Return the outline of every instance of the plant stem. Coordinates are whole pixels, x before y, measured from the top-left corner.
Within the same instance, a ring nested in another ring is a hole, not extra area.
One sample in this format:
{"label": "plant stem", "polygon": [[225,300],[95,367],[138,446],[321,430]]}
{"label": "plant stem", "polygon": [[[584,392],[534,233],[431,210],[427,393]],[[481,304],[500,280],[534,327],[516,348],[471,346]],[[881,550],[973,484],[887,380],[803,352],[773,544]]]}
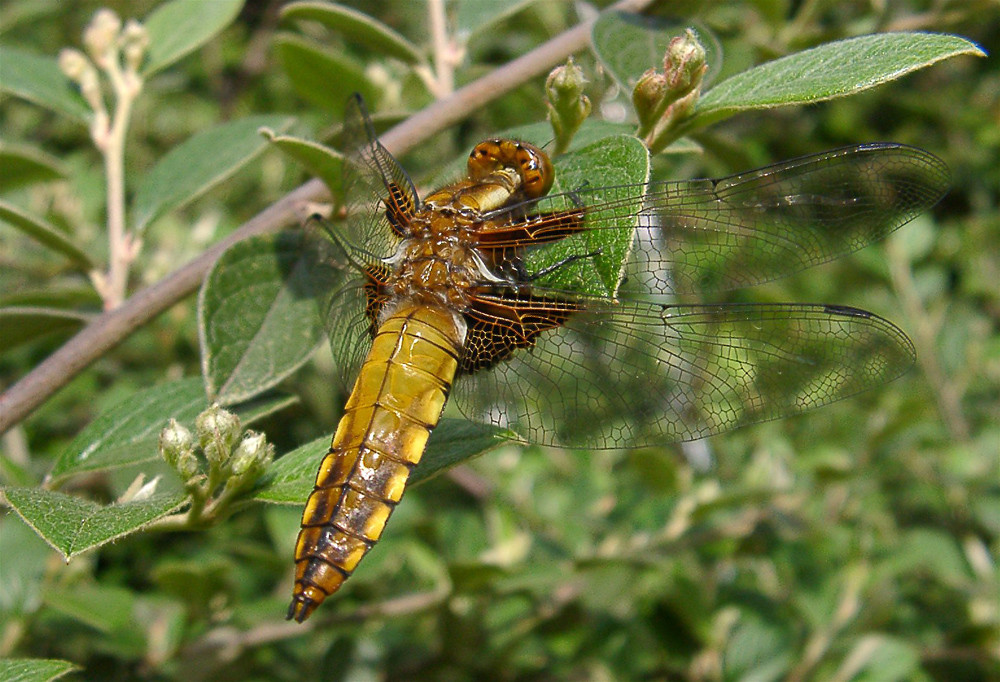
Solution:
{"label": "plant stem", "polygon": [[125,142],[133,103],[141,88],[141,81],[133,71],[123,72],[116,54],[114,58],[109,60],[106,70],[113,87],[115,96],[114,116],[103,139],[96,140],[104,158],[107,194],[107,222],[109,245],[109,268],[102,292],[106,311],[116,308],[125,300],[129,267],[136,254],[130,235],[126,234],[125,217],[125,181],[124,162]]}
{"label": "plant stem", "polygon": [[434,66],[435,70],[434,87],[435,97],[440,99],[452,93],[454,89],[454,83],[455,47],[450,41],[447,33],[445,8],[443,0],[428,0],[428,17],[434,53]]}

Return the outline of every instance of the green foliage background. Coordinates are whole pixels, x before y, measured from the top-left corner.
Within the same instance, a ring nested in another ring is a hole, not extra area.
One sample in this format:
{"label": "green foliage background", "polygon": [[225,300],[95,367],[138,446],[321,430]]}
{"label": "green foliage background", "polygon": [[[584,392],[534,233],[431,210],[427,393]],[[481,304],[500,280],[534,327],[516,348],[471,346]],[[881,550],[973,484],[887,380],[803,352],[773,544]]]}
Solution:
{"label": "green foliage background", "polygon": [[[300,508],[257,504],[205,529],[134,534],[65,563],[8,509],[0,522],[0,656],[72,661],[77,679],[466,679],[987,680],[1000,678],[1000,172],[1000,70],[992,58],[953,58],[873,90],[819,105],[745,113],[697,134],[706,154],[660,157],[657,170],[674,178],[721,175],[844,144],[886,139],[921,146],[947,160],[955,187],[941,204],[880,245],[785,280],[730,295],[724,300],[827,302],[861,307],[885,316],[911,334],[920,359],[915,370],[887,387],[797,418],[750,427],[703,442],[630,452],[584,453],[509,445],[408,491],[384,537],[348,585],[304,626],[281,621],[290,592],[291,556]],[[135,192],[150,167],[174,146],[216,123],[259,114],[296,117],[292,133],[332,140],[347,91],[367,88],[380,113],[417,111],[431,99],[398,50],[392,59],[328,32],[278,20],[279,2],[248,2],[234,23],[198,51],[150,79],[134,113],[126,159],[129,191]],[[995,2],[787,2],[670,3],[670,12],[699,22],[719,38],[725,59],[715,82],[765,61],[839,38],[892,30],[928,30],[965,35],[993,55],[1000,49],[1000,13]],[[3,438],[2,485],[36,487],[87,423],[145,388],[200,373],[196,304],[190,296],[87,369]],[[1,168],[0,197],[43,215],[101,260],[104,180],[85,125],[6,94],[0,102],[2,141],[41,149],[59,162],[61,181]],[[193,202],[149,222],[131,291],[155,282],[307,178],[301,169],[273,150]],[[454,2],[453,19],[472,33],[455,77],[461,85],[525,52],[575,22],[570,3],[542,1],[505,16],[489,16],[490,3]],[[99,301],[79,270],[2,224],[2,303],[58,301],[86,320],[99,312]],[[158,3],[13,0],[0,9],[0,81],[5,47],[52,55],[75,44],[95,9],[108,4],[124,17],[145,17]],[[279,386],[300,401],[282,410],[259,409],[256,425],[282,453],[330,432],[342,406],[328,354],[321,353]],[[402,158],[418,185],[484,135],[543,118],[542,78],[533,79]],[[5,389],[60,346],[79,319],[0,355],[0,381]],[[73,480],[62,492],[104,504],[120,497],[139,469],[126,468]],[[425,49],[425,2],[380,3],[377,18]],[[305,40],[325,45],[342,58],[336,83],[306,68]],[[590,55],[580,55],[595,103],[611,86]],[[180,488],[167,465],[146,461],[140,470],[165,475],[167,494]],[[23,679],[52,679],[53,668]]]}

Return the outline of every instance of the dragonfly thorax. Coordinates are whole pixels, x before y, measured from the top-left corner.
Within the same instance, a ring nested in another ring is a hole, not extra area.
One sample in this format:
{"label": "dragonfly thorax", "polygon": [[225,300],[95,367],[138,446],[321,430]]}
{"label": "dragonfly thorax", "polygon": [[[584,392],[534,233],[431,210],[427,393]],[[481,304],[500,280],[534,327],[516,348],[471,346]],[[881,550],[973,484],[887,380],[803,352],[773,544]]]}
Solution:
{"label": "dragonfly thorax", "polygon": [[443,306],[461,313],[469,305],[468,294],[471,287],[484,281],[498,281],[496,275],[490,271],[470,239],[464,237],[463,230],[455,229],[451,234],[431,234],[404,240],[396,256],[389,263],[393,270],[387,282],[387,288],[395,296],[409,301]]}

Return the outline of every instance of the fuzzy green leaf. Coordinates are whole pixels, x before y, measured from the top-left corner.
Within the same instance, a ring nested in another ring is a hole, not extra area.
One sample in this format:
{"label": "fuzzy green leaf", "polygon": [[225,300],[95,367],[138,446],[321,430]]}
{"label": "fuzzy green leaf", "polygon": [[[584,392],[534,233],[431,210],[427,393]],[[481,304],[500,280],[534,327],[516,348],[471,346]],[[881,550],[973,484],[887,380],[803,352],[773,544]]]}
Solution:
{"label": "fuzzy green leaf", "polygon": [[63,232],[42,218],[30,214],[22,209],[0,199],[0,220],[6,222],[50,249],[59,253],[73,261],[79,268],[86,271],[92,269],[94,265],[88,254],[78,246]]}
{"label": "fuzzy green leaf", "polygon": [[150,38],[148,58],[143,68],[144,75],[148,76],[170,65],[209,41],[233,21],[238,15],[244,4],[244,0],[173,0],[157,7],[147,18],[144,23]]}
{"label": "fuzzy green leaf", "polygon": [[199,298],[199,327],[202,351],[202,368],[208,394],[223,405],[245,400],[272,387],[307,361],[323,338],[323,329],[312,298],[313,291],[306,278],[308,264],[301,233],[264,235],[239,242],[220,257],[203,283]]}
{"label": "fuzzy green leaf", "polygon": [[277,36],[274,42],[276,54],[295,91],[304,99],[325,112],[331,118],[335,120],[342,118],[348,96],[353,92],[360,92],[369,103],[377,99],[378,88],[368,80],[361,64],[345,55],[327,50],[312,41],[286,34]]}
{"label": "fuzzy green leaf", "polygon": [[693,117],[685,124],[685,128],[703,127],[741,111],[816,102],[852,94],[896,79],[913,71],[954,56],[965,55],[986,56],[974,43],[958,36],[930,33],[900,33],[868,35],[829,43],[762,64],[725,80],[704,94],[697,104]]}
{"label": "fuzzy green leaf", "polygon": [[[209,406],[200,378],[189,378],[153,387],[135,393],[97,418],[80,433],[60,455],[48,477],[49,484],[57,484],[71,476],[83,473],[108,470],[155,460],[159,457],[157,446],[160,432],[172,417],[191,428],[196,416]],[[236,410],[245,425],[251,422],[290,404],[295,400],[286,396],[274,396],[242,405]]]}
{"label": "fuzzy green leaf", "polygon": [[186,500],[185,493],[157,494],[147,499],[102,506],[91,501],[40,488],[5,488],[4,493],[7,501],[17,514],[40,536],[68,560],[83,552],[137,531],[154,521],[178,509]]}
{"label": "fuzzy green leaf", "polygon": [[246,165],[267,147],[267,142],[258,134],[261,127],[284,129],[292,124],[292,119],[284,116],[254,116],[215,126],[196,134],[167,153],[142,180],[137,189],[132,218],[132,229],[139,233],[158,217],[191,201],[221,182]]}
{"label": "fuzzy green leaf", "polygon": [[377,54],[393,57],[410,64],[419,64],[423,59],[418,47],[388,26],[365,14],[349,8],[327,2],[302,1],[286,4],[281,11],[281,19],[309,20],[317,22],[340,33],[345,37],[367,47]]}
{"label": "fuzzy green leaf", "polygon": [[[623,201],[614,215],[615,224],[623,227],[630,219],[634,227],[643,194],[640,185],[649,179],[649,154],[642,143],[632,136],[620,135],[606,138],[555,159],[556,180],[551,193],[570,193],[566,197],[558,199],[544,199],[538,204],[541,211],[572,209],[574,205],[574,195],[578,190],[586,192],[586,203],[596,205],[612,199],[625,200],[624,192],[629,192],[628,201]],[[530,253],[525,259],[528,272],[538,272],[575,254],[598,253],[596,257],[583,259],[560,267],[538,281],[543,286],[602,296],[614,296],[634,238],[633,231],[625,229],[596,229],[562,239],[550,247]],[[599,186],[595,187],[595,178],[599,178]]]}
{"label": "fuzzy green leaf", "polygon": [[455,3],[455,24],[457,32],[461,35],[471,36],[495,29],[500,22],[538,2],[538,0],[519,0],[504,2],[498,2],[494,0],[461,0]]}
{"label": "fuzzy green leaf", "polygon": [[300,138],[276,135],[273,131],[263,129],[262,134],[281,151],[301,164],[311,174],[321,179],[334,197],[340,193],[342,174],[343,156],[335,150],[318,143]]}
{"label": "fuzzy green leaf", "polygon": [[37,148],[23,145],[15,145],[0,143],[0,192],[36,183],[57,180],[66,177],[67,173],[65,165],[57,158]]}
{"label": "fuzzy green leaf", "polygon": [[19,305],[21,306],[0,306],[0,353],[4,353],[13,348],[49,335],[58,333],[69,334],[80,328],[92,319],[92,315],[82,312],[55,307]]}
{"label": "fuzzy green leaf", "polygon": [[0,46],[0,64],[2,64],[2,78],[0,78],[0,90],[22,98],[49,109],[83,121],[88,121],[92,114],[91,110],[75,86],[61,71],[55,58],[31,53],[12,47]]}
{"label": "fuzzy green leaf", "polygon": [[56,659],[9,658],[0,660],[0,679],[10,682],[50,682],[64,676],[77,669],[76,665],[70,662]]}

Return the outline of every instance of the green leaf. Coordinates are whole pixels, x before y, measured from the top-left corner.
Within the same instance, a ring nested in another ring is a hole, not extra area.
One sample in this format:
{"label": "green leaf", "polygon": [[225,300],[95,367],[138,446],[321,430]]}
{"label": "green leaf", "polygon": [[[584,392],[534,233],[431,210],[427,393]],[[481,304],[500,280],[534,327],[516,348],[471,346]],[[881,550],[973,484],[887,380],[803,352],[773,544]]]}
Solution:
{"label": "green leaf", "polygon": [[86,252],[66,236],[66,234],[47,221],[37,216],[32,215],[17,207],[0,199],[0,220],[6,222],[50,249],[59,253],[68,258],[82,270],[87,271],[94,268],[94,264]]}
{"label": "green leaf", "polygon": [[[3,556],[3,579],[0,583],[0,613],[7,615],[22,616],[35,612],[40,606],[42,589],[46,572],[46,563],[51,551],[45,543],[23,523],[0,521],[0,556]],[[6,679],[0,674],[0,679]]]}
{"label": "green leaf", "polygon": [[912,643],[903,639],[879,634],[871,634],[858,639],[852,651],[846,653],[844,667],[851,666],[850,675],[837,675],[841,679],[849,679],[853,682],[894,682],[901,680],[925,679],[920,650]]}
{"label": "green leaf", "polygon": [[156,520],[178,509],[188,499],[184,493],[154,495],[147,499],[102,506],[91,501],[40,488],[6,488],[4,492],[7,502],[28,525],[67,560],[83,552],[137,531]]}
{"label": "green leaf", "polygon": [[388,26],[367,15],[347,7],[326,2],[317,2],[304,1],[290,3],[281,8],[281,19],[312,20],[340,33],[345,37],[367,47],[377,54],[395,58],[410,64],[418,64],[424,60],[418,47]]}
{"label": "green leaf", "polygon": [[3,70],[0,80],[0,91],[4,91],[52,110],[86,122],[92,115],[91,110],[72,82],[61,72],[55,58],[35,54],[11,47],[3,46],[0,49],[0,60]]}
{"label": "green leaf", "polygon": [[9,658],[0,660],[0,679],[10,682],[49,682],[62,677],[79,668],[74,664],[64,660],[49,659]]}
{"label": "green leaf", "polygon": [[456,3],[455,20],[456,32],[470,36],[476,33],[481,33],[495,27],[498,23],[537,2],[539,0],[525,0],[502,2],[494,0],[461,0]]}
{"label": "green leaf", "polygon": [[41,182],[46,182],[65,178],[67,174],[66,166],[58,159],[37,148],[23,145],[13,145],[0,142],[0,168],[3,172],[0,176],[0,192],[5,192],[15,188]]}
{"label": "green leaf", "polygon": [[[447,468],[454,466],[470,458],[481,455],[501,445],[507,440],[516,439],[516,435],[507,430],[459,419],[444,418],[432,433],[420,464],[411,475],[410,485],[427,479]],[[302,505],[313,488],[319,464],[330,447],[330,437],[321,437],[284,455],[273,464],[263,485],[253,497],[262,501],[283,504]]]}
{"label": "green leaf", "polygon": [[8,292],[0,293],[0,306],[46,306],[64,310],[69,308],[88,309],[99,312],[103,302],[95,291],[90,285],[70,283],[48,284],[45,288],[33,289],[21,288]]}
{"label": "green leaf", "polygon": [[[200,378],[189,378],[153,387],[135,393],[97,418],[80,433],[61,454],[47,478],[49,485],[56,485],[72,475],[109,470],[159,459],[158,446],[159,434],[171,417],[191,427],[196,416],[209,406]],[[245,425],[292,403],[295,399],[285,396],[273,396],[242,405],[236,410]]]}
{"label": "green leaf", "polygon": [[132,229],[139,233],[158,217],[191,201],[228,177],[247,164],[267,147],[267,142],[259,134],[259,129],[265,127],[284,129],[292,124],[293,118],[281,116],[254,116],[221,124],[196,134],[167,153],[143,179],[137,189],[132,218]]}
{"label": "green leaf", "polygon": [[260,132],[281,151],[305,167],[309,173],[321,179],[328,188],[333,196],[339,196],[341,186],[343,157],[339,152],[316,142],[294,137],[276,135],[273,131],[266,129]]}
{"label": "green leaf", "polygon": [[[621,204],[614,214],[615,224],[625,225],[631,216],[634,226],[642,198],[641,184],[648,180],[650,168],[649,155],[644,145],[632,136],[618,135],[595,142],[575,152],[571,152],[555,159],[556,180],[551,193],[566,192],[569,196],[542,200],[538,207],[543,211],[572,209],[574,200],[573,193],[582,189],[588,191],[587,204],[600,204],[615,198]],[[621,229],[598,229],[570,236],[545,249],[540,249],[527,255],[525,261],[528,272],[538,272],[575,254],[598,252],[597,257],[581,259],[558,268],[553,273],[539,279],[540,285],[602,296],[613,296],[617,290],[634,237],[633,231]],[[625,197],[622,193],[622,185],[633,188],[633,196]],[[600,178],[600,187],[593,187],[593,178]]]}
{"label": "green leaf", "polygon": [[54,307],[36,306],[2,306],[0,310],[0,354],[26,343],[31,342],[52,334],[71,334],[88,322],[95,316],[86,313]]}
{"label": "green leaf", "polygon": [[722,49],[718,40],[711,31],[696,22],[671,20],[653,16],[648,17],[626,12],[603,12],[592,27],[591,38],[595,53],[620,86],[630,93],[640,78],[647,70],[652,69],[662,72],[664,59],[668,45],[673,38],[683,36],[687,28],[694,29],[706,53],[706,62],[709,66],[702,83],[708,83],[719,71],[722,61]]}
{"label": "green leaf", "polygon": [[940,529],[916,527],[909,530],[901,537],[900,543],[893,554],[893,558],[885,565],[892,565],[900,573],[930,574],[937,581],[943,584],[961,585],[972,579],[973,575],[959,544],[953,535]]}
{"label": "green leaf", "polygon": [[207,393],[222,405],[240,402],[269,389],[306,362],[324,337],[323,328],[316,310],[311,285],[306,281],[309,270],[301,232],[259,236],[237,243],[220,257],[204,281],[199,298],[199,327],[202,351],[202,367]]}
{"label": "green leaf", "polygon": [[274,43],[277,56],[295,91],[306,100],[323,111],[331,118],[337,120],[342,118],[348,96],[353,92],[360,92],[369,103],[377,99],[378,89],[366,76],[361,64],[343,54],[326,50],[315,42],[291,35],[285,34],[276,37]]}
{"label": "green leaf", "polygon": [[984,52],[973,43],[961,37],[943,34],[902,32],[869,35],[825,44],[760,65],[725,80],[704,94],[698,102],[693,117],[685,124],[685,128],[702,127],[745,110],[811,103],[844,96],[883,84],[941,60],[963,54],[985,56]]}
{"label": "green leaf", "polygon": [[144,75],[148,76],[177,61],[207,42],[229,25],[238,15],[244,4],[243,0],[174,0],[158,6],[146,19],[144,23],[150,38],[148,58],[143,68]]}

